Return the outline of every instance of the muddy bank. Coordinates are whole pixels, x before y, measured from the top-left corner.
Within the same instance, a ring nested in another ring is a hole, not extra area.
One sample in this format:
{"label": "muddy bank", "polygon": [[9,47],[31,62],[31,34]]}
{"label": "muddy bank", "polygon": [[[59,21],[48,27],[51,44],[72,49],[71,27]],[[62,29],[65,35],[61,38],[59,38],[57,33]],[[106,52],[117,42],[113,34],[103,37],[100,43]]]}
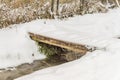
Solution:
{"label": "muddy bank", "polygon": [[16,78],[26,75],[38,70],[53,66],[61,64],[66,62],[67,61],[55,60],[51,60],[46,59],[42,60],[37,60],[30,64],[26,63],[18,66],[14,68],[11,68],[7,70],[1,69],[3,70],[0,70],[1,71],[0,74],[0,80],[14,80]]}

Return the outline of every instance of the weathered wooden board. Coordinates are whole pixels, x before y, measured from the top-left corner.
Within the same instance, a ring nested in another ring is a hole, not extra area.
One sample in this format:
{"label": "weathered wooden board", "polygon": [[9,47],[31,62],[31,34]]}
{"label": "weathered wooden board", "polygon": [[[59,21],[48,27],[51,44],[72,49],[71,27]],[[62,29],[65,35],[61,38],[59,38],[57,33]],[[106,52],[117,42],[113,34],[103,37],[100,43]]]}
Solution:
{"label": "weathered wooden board", "polygon": [[41,42],[51,45],[56,46],[67,49],[74,52],[84,54],[89,50],[85,47],[85,45],[78,44],[70,42],[60,40],[52,38],[38,34],[30,33],[29,31],[30,38],[35,41],[40,42]]}

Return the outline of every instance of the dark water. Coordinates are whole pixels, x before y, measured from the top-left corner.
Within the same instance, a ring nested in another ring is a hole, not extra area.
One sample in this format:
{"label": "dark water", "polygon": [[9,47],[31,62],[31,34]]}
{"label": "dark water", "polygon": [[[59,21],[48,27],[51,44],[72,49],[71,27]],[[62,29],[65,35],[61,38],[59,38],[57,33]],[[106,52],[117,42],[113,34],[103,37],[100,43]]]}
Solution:
{"label": "dark water", "polygon": [[14,80],[16,78],[26,75],[38,70],[53,66],[61,64],[66,62],[67,61],[56,60],[52,59],[54,60],[45,59],[43,60],[37,60],[30,64],[26,63],[18,66],[14,68],[10,68],[7,70],[1,69],[0,76],[0,80]]}

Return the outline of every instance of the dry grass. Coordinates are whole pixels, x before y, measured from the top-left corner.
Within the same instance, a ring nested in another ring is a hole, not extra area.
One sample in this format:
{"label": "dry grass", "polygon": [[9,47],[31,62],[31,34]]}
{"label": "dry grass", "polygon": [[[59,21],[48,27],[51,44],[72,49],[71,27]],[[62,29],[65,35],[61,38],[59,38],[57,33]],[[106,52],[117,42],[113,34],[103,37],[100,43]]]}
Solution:
{"label": "dry grass", "polygon": [[[80,10],[80,5],[79,1],[81,0],[60,0],[60,4],[61,10],[59,10],[59,15],[54,15],[56,14],[51,13],[51,5],[50,1],[52,0],[3,0],[2,4],[3,3],[6,3],[2,6],[4,7],[0,7],[0,28],[6,27],[13,24],[17,24],[31,21],[37,19],[52,19],[57,16],[57,17],[62,19],[65,18],[71,17],[75,15],[85,14],[90,13],[100,12],[104,12],[106,11],[105,7],[100,5],[100,4],[97,3],[97,5],[93,3],[85,3],[83,10]],[[45,4],[48,2],[49,2],[49,4]],[[89,11],[92,10],[94,11]],[[66,4],[67,2],[67,6]]]}
{"label": "dry grass", "polygon": [[[21,7],[28,4],[30,5],[34,3],[36,1],[34,0],[5,0],[1,1],[1,3],[5,3],[9,5],[11,5],[18,8],[19,7]],[[68,3],[72,2],[74,0],[60,0],[60,2],[61,4]],[[38,3],[41,5],[42,3],[42,5],[47,1],[51,2],[51,0],[36,0],[41,3]]]}

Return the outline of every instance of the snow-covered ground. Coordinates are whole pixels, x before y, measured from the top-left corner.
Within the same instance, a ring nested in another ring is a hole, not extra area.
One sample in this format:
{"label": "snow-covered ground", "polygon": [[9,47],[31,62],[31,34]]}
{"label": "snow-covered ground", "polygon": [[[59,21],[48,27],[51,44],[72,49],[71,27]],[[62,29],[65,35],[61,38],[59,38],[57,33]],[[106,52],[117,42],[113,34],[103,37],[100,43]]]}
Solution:
{"label": "snow-covered ground", "polygon": [[115,9],[103,14],[90,14],[82,16],[76,16],[72,18],[70,18],[66,20],[37,20],[27,23],[23,24],[15,25],[10,28],[2,29],[0,31],[0,68],[12,67],[26,62],[30,63],[34,60],[39,59],[41,59],[45,57],[39,53],[38,50],[36,43],[29,38],[28,32],[33,32],[39,34],[44,34],[45,36],[49,36],[55,38],[67,41],[75,42],[76,43],[83,44],[91,46],[95,46],[99,48],[100,49],[90,53],[90,52],[85,55],[85,56],[78,60],[71,62],[58,66],[45,69],[41,70],[29,75],[16,79],[17,80],[69,80],[119,80],[120,68],[119,70],[120,65],[120,61],[119,63],[120,57],[120,40],[116,38],[120,35],[120,22],[119,24],[120,18],[120,9]]}
{"label": "snow-covered ground", "polygon": [[100,49],[93,52],[89,52],[84,56],[80,59],[54,67],[52,67],[35,72],[29,75],[24,76],[14,80],[120,80],[120,61],[119,63],[120,57],[120,39],[117,39],[118,36],[120,36],[120,25],[119,20],[120,22],[120,9],[114,9],[116,10],[112,10],[105,14],[92,14],[81,16],[77,16],[73,18],[71,18],[67,20],[62,21],[58,20],[41,20],[33,21],[33,22],[21,25],[19,25],[20,27],[21,28],[17,29],[20,34],[23,29],[24,29],[25,32],[30,31],[36,33],[41,33],[45,35],[64,40],[92,46],[96,46],[100,48]]}
{"label": "snow-covered ground", "polygon": [[0,68],[4,68],[11,67],[19,65],[23,63],[30,63],[34,60],[37,59],[41,59],[45,57],[39,53],[38,48],[35,42],[31,40],[30,39],[28,35],[27,34],[26,28],[20,27],[16,27],[14,28],[8,29],[4,29],[0,30]]}

